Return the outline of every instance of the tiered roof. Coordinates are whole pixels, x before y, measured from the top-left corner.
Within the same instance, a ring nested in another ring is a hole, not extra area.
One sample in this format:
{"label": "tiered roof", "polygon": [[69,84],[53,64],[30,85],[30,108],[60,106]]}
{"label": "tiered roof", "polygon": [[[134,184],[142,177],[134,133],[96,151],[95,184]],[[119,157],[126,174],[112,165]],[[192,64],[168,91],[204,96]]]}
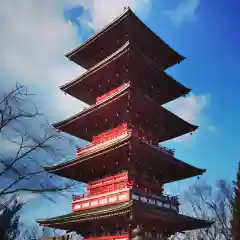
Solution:
{"label": "tiered roof", "polygon": [[140,90],[145,94],[149,96],[160,105],[190,93],[190,89],[173,79],[173,78],[163,71],[159,71],[159,68],[154,61],[152,61],[145,56],[130,40],[119,49],[89,69],[79,77],[60,87],[65,92],[91,105],[95,103],[96,98],[119,86],[124,82],[129,82]]}
{"label": "tiered roof", "polygon": [[[114,174],[118,173],[123,169],[131,170],[133,165],[138,164],[142,171],[149,175],[148,169],[151,168],[151,174],[156,176],[157,179],[162,183],[167,183],[203,174],[206,170],[197,168],[177,159],[163,148],[152,145],[129,134],[117,141],[114,141],[102,147],[101,146],[94,151],[90,151],[84,155],[75,157],[74,159],[52,167],[45,168],[46,171],[65,177],[79,181],[87,182],[96,180],[109,173]],[[130,162],[128,158],[128,154],[131,155]]]}
{"label": "tiered roof", "polygon": [[66,54],[68,58],[81,66],[88,69],[99,63],[99,62],[107,57],[118,49],[129,40],[135,45],[137,45],[141,52],[149,59],[154,61],[159,68],[163,70],[176,64],[183,60],[184,58],[171,48],[161,39],[154,33],[132,12],[130,8],[127,8],[125,12],[120,16],[100,31],[98,32],[83,44],[72,51]]}
{"label": "tiered roof", "polygon": [[[145,128],[147,130],[154,133],[156,140],[160,142],[174,138],[196,130],[198,127],[188,123],[166,109],[160,106],[146,95],[139,94],[129,85],[117,93],[108,98],[104,101],[94,104],[84,110],[78,114],[54,125],[57,128],[65,132],[88,141],[91,141],[93,136],[105,131],[122,123],[131,121],[133,126]],[[131,106],[127,108],[130,97],[131,101]]]}
{"label": "tiered roof", "polygon": [[[115,205],[107,206],[99,208],[76,212],[65,215],[59,217],[47,219],[38,219],[37,222],[44,226],[48,227],[52,227],[62,229],[66,229],[79,230],[81,234],[85,235],[89,228],[87,227],[90,221],[97,221],[95,225],[99,225],[98,220],[105,219],[111,217],[115,217],[115,222],[117,219],[121,219],[127,223],[129,218],[129,214],[132,213],[132,217],[140,220],[145,219],[147,220],[145,226],[147,226],[147,222],[151,223],[151,227],[153,227],[153,219],[156,229],[171,229],[168,234],[174,234],[172,233],[196,229],[205,228],[211,225],[212,223],[211,221],[207,221],[201,220],[183,215],[161,210],[137,201],[132,200],[132,201],[126,203],[122,203]],[[105,225],[106,231],[110,230]],[[94,230],[96,227],[94,225]]]}

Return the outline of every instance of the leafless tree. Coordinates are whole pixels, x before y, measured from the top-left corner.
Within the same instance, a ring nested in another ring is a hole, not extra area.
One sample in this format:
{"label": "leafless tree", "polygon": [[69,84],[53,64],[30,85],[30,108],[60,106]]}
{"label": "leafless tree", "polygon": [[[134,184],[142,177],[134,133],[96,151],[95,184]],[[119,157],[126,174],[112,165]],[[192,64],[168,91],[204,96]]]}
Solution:
{"label": "leafless tree", "polygon": [[27,226],[27,228],[23,223],[21,231],[21,236],[20,234],[19,240],[41,240],[48,237],[49,238],[54,236],[57,234],[55,234],[53,229],[39,227],[38,225]]}
{"label": "leafless tree", "polygon": [[21,84],[16,84],[15,88],[7,93],[0,93],[0,198],[9,195],[22,192],[26,192],[38,194],[43,194],[47,197],[46,193],[56,193],[60,194],[61,191],[72,189],[74,182],[66,180],[62,181],[55,176],[45,173],[43,167],[44,165],[53,164],[61,158],[66,157],[66,153],[71,145],[75,142],[65,135],[59,132],[50,125],[39,111],[32,100],[32,94],[29,94],[27,88]]}
{"label": "leafless tree", "polygon": [[205,229],[187,232],[183,235],[184,234],[174,236],[172,239],[186,239],[191,240],[195,239],[208,240],[228,240],[232,239],[231,230],[231,223],[233,211],[233,202],[234,196],[233,185],[228,183],[223,180],[217,181],[216,188],[204,182],[197,183],[190,187],[188,191],[185,192],[184,197],[184,206],[185,210],[191,214],[198,218],[214,221],[214,224],[209,229]]}
{"label": "leafless tree", "polygon": [[16,196],[12,196],[12,198],[7,201],[5,205],[1,208],[0,213],[0,239],[5,240],[14,240],[18,237],[20,233],[19,222],[20,215],[19,214],[23,206],[23,204],[18,202]]}
{"label": "leafless tree", "polygon": [[64,239],[69,240],[79,240],[83,239],[82,237],[74,233],[72,233],[64,234],[64,231],[55,231],[54,233],[54,230],[46,228],[40,228],[40,227],[36,225],[29,228],[24,228],[24,229],[21,234],[20,239],[23,240],[55,240],[59,239],[64,240]]}
{"label": "leafless tree", "polygon": [[236,182],[235,180],[234,183],[234,196],[233,207],[234,211],[233,212],[232,224],[232,229],[233,239],[236,240],[240,240],[240,161],[238,167]]}

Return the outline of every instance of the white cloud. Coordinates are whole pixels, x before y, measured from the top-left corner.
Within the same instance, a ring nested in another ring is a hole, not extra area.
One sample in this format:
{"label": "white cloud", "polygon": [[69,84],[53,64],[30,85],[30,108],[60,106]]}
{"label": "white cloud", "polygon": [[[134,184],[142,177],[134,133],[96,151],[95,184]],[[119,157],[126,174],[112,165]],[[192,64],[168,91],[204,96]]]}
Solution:
{"label": "white cloud", "polygon": [[[7,83],[11,82],[20,81],[28,85],[32,86],[37,95],[39,101],[38,104],[48,118],[56,120],[60,120],[77,112],[83,108],[84,104],[77,100],[61,92],[58,87],[75,77],[81,74],[84,70],[76,65],[69,62],[63,55],[68,50],[77,46],[76,29],[65,21],[63,15],[64,8],[80,5],[89,10],[92,18],[91,26],[96,30],[104,26],[121,13],[128,6],[141,15],[147,14],[151,7],[151,0],[76,0],[62,1],[54,0],[50,1],[44,0],[40,1],[22,0],[24,1],[2,0],[0,4],[0,25],[1,29],[0,48],[0,80]],[[168,105],[177,115],[194,124],[198,123],[208,102],[208,97],[204,95],[199,96],[193,96],[178,100]],[[193,17],[199,4],[199,0],[184,0],[174,9],[168,12],[168,15],[174,17],[176,21],[180,23]],[[215,128],[209,126],[209,130]]]}
{"label": "white cloud", "polygon": [[[122,13],[123,13],[125,7],[129,7],[135,12],[136,12],[141,15],[141,19],[147,16],[151,7],[151,0],[120,0],[122,1],[116,0],[71,0],[72,7],[81,6],[85,7],[84,8],[89,10],[91,18],[91,22],[87,18],[88,23],[87,24],[94,30],[98,30],[100,29],[110,22]],[[79,22],[86,24],[84,17],[84,16],[80,15],[78,19]]]}
{"label": "white cloud", "polygon": [[200,4],[200,0],[181,0],[179,4],[173,9],[166,11],[165,13],[170,19],[172,23],[178,26],[187,21],[194,21],[196,18],[196,12]]}
{"label": "white cloud", "polygon": [[92,25],[94,29],[99,29],[103,27],[110,22],[124,11],[124,7],[129,7],[136,11],[142,15],[148,13],[148,12],[151,7],[151,1],[149,0],[120,0],[122,1],[116,0],[94,0],[90,6],[91,13],[92,17]]}
{"label": "white cloud", "polygon": [[66,1],[64,4],[57,0],[50,1],[44,0],[40,1],[22,0],[24,1],[3,0],[0,4],[0,26],[1,30],[0,47],[0,80],[4,85],[9,86],[18,81],[30,87],[30,92],[36,93],[39,101],[38,105],[42,111],[46,113],[46,115],[50,114],[51,119],[57,116],[58,120],[74,112],[74,108],[80,110],[82,106],[81,101],[76,103],[69,97],[64,99],[64,95],[58,88],[58,86],[69,81],[74,77],[78,76],[84,70],[75,64],[70,64],[64,56],[64,53],[77,46],[77,38],[75,29],[66,22],[63,17],[63,12]]}
{"label": "white cloud", "polygon": [[38,1],[24,0],[20,1],[8,0],[2,0],[0,4],[0,26],[1,30],[0,47],[0,81],[6,85],[10,85],[18,81],[25,84],[30,87],[30,92],[36,92],[38,101],[37,103],[41,110],[51,119],[55,119],[59,120],[77,112],[82,109],[83,104],[69,96],[65,96],[57,87],[63,84],[82,73],[83,69],[65,59],[64,53],[78,45],[76,29],[65,21],[63,15],[64,9],[79,4],[90,11],[92,18],[91,24],[95,30],[102,27],[123,11],[124,6],[129,6],[142,13],[149,9],[145,6],[150,6],[150,0],[126,0],[120,1],[114,0],[61,0],[63,1],[55,0],[50,1],[46,0]]}
{"label": "white cloud", "polygon": [[[210,98],[209,95],[193,95],[183,98],[183,97],[176,100],[167,104],[166,105],[165,107],[186,121],[192,124],[196,125],[200,125],[200,129],[204,129],[204,127],[208,128],[210,126],[213,130],[214,126],[215,125],[203,126],[205,115],[204,110],[208,107]],[[183,136],[176,139],[176,141],[188,141],[192,139],[192,136],[196,136],[194,132],[193,135],[188,134]]]}
{"label": "white cloud", "polygon": [[56,1],[51,1],[51,2],[44,0],[40,2],[27,0],[21,1],[5,0],[1,2],[0,14],[1,16],[1,28],[2,32],[0,41],[1,51],[1,62],[3,63],[2,68],[13,75],[21,78],[29,84],[35,82],[36,77],[45,73],[53,66],[57,58],[63,59],[63,53],[74,45],[76,44],[75,31],[66,23],[62,17],[62,8],[58,6]]}
{"label": "white cloud", "polygon": [[167,104],[167,107],[177,115],[187,121],[193,124],[198,124],[200,119],[200,116],[205,107],[207,106],[208,102],[208,95],[201,95],[195,96],[197,95],[191,95],[193,96],[184,97],[186,98],[183,97],[176,100]]}

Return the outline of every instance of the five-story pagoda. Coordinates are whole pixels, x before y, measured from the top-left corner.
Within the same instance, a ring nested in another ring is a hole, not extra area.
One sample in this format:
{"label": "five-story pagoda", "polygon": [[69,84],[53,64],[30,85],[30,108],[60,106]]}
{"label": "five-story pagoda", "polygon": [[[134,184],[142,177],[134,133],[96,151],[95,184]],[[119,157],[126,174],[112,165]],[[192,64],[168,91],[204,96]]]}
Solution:
{"label": "five-story pagoda", "polygon": [[173,150],[163,147],[158,143],[195,131],[197,127],[186,122],[161,106],[170,101],[187,94],[190,90],[166,74],[164,70],[184,59],[167,45],[140,21],[128,7],[124,13],[78,48],[67,54],[69,59],[87,69],[83,75],[61,87],[63,91],[81,100],[90,105],[87,109],[70,118],[55,124],[55,128],[90,142],[86,147],[79,148],[74,159],[55,166],[45,168],[48,172],[79,181],[88,182],[88,194],[72,197],[72,213],[54,218],[36,220],[43,226],[77,232],[87,239],[97,240],[117,239],[129,239],[140,240],[146,238],[165,238],[177,232],[208,227],[212,224],[207,221],[201,220],[179,214],[179,202],[177,197],[165,195],[163,191],[163,184],[203,174],[205,170],[194,167],[175,158]]}

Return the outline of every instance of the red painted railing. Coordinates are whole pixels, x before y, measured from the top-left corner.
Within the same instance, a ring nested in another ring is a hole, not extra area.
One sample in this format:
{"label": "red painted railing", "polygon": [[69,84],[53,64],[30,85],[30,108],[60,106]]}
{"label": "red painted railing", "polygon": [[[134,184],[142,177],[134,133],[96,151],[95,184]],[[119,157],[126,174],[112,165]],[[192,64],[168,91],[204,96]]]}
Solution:
{"label": "red painted railing", "polygon": [[72,201],[76,201],[84,198],[88,196],[88,194],[81,194],[79,195],[72,195]]}
{"label": "red painted railing", "polygon": [[101,143],[118,137],[119,136],[123,134],[128,133],[129,129],[127,124],[125,123],[122,124],[118,127],[112,129],[106,132],[105,132],[93,137],[92,143],[95,144]]}
{"label": "red painted railing", "polygon": [[[129,127],[126,123],[122,123],[117,127],[103,133],[93,136],[92,143],[84,147],[78,147],[76,151],[76,155],[79,156],[84,155],[92,151],[98,150],[98,146],[100,148],[104,146],[101,144],[106,144],[111,141],[118,140],[116,139],[120,138],[126,134],[130,134],[132,130]],[[136,131],[134,131],[133,134],[135,137],[140,139],[150,144],[157,145],[155,144],[157,143],[152,141],[151,136],[143,135],[145,134],[140,134]],[[158,148],[163,151],[169,154],[174,155],[174,150],[159,145]]]}
{"label": "red painted railing", "polygon": [[118,127],[112,129],[106,132],[105,132],[93,137],[92,142],[92,143],[84,147],[81,147],[77,148],[76,152],[77,156],[84,155],[88,153],[95,148],[101,147],[102,145],[102,144],[106,143],[107,144],[108,142],[116,139],[116,140],[125,134],[127,134],[131,132],[131,130],[129,129],[127,124],[123,123]]}
{"label": "red painted railing", "polygon": [[87,194],[75,195],[72,196],[72,201],[76,201],[82,199],[94,196],[106,193],[114,192],[115,191],[124,189],[128,189],[132,187],[132,182],[130,181],[124,180],[125,181],[119,183],[123,183],[121,185],[117,186],[116,183],[109,184],[106,186],[102,186],[95,189],[96,190],[94,193],[94,190],[89,190],[91,191]]}
{"label": "red painted railing", "polygon": [[129,239],[129,235],[127,234],[123,234],[125,235],[112,236],[96,237],[87,238],[83,238],[83,240],[127,240]]}
{"label": "red painted railing", "polygon": [[75,201],[72,202],[72,210],[75,211],[79,211],[97,207],[115,204],[129,201],[131,199],[130,190],[131,189],[123,189],[118,191],[112,192],[110,192],[106,194],[93,196]]}
{"label": "red painted railing", "polygon": [[96,98],[96,103],[97,103],[101,102],[105,100],[112,95],[113,95],[118,92],[122,90],[126,85],[127,87],[127,83],[125,83],[120,86],[112,90],[101,96]]}
{"label": "red painted railing", "polygon": [[89,190],[95,187],[100,185],[109,184],[109,182],[111,183],[115,183],[119,181],[123,181],[128,179],[128,173],[126,172],[122,172],[124,173],[117,174],[112,176],[106,177],[102,179],[94,181],[88,183],[88,190]]}
{"label": "red painted railing", "polygon": [[88,183],[88,192],[87,194],[75,195],[72,196],[72,200],[74,201],[93,196],[101,194],[107,193],[126,188],[126,189],[131,188],[133,184],[132,182],[128,180],[128,173],[126,172],[118,174]]}

